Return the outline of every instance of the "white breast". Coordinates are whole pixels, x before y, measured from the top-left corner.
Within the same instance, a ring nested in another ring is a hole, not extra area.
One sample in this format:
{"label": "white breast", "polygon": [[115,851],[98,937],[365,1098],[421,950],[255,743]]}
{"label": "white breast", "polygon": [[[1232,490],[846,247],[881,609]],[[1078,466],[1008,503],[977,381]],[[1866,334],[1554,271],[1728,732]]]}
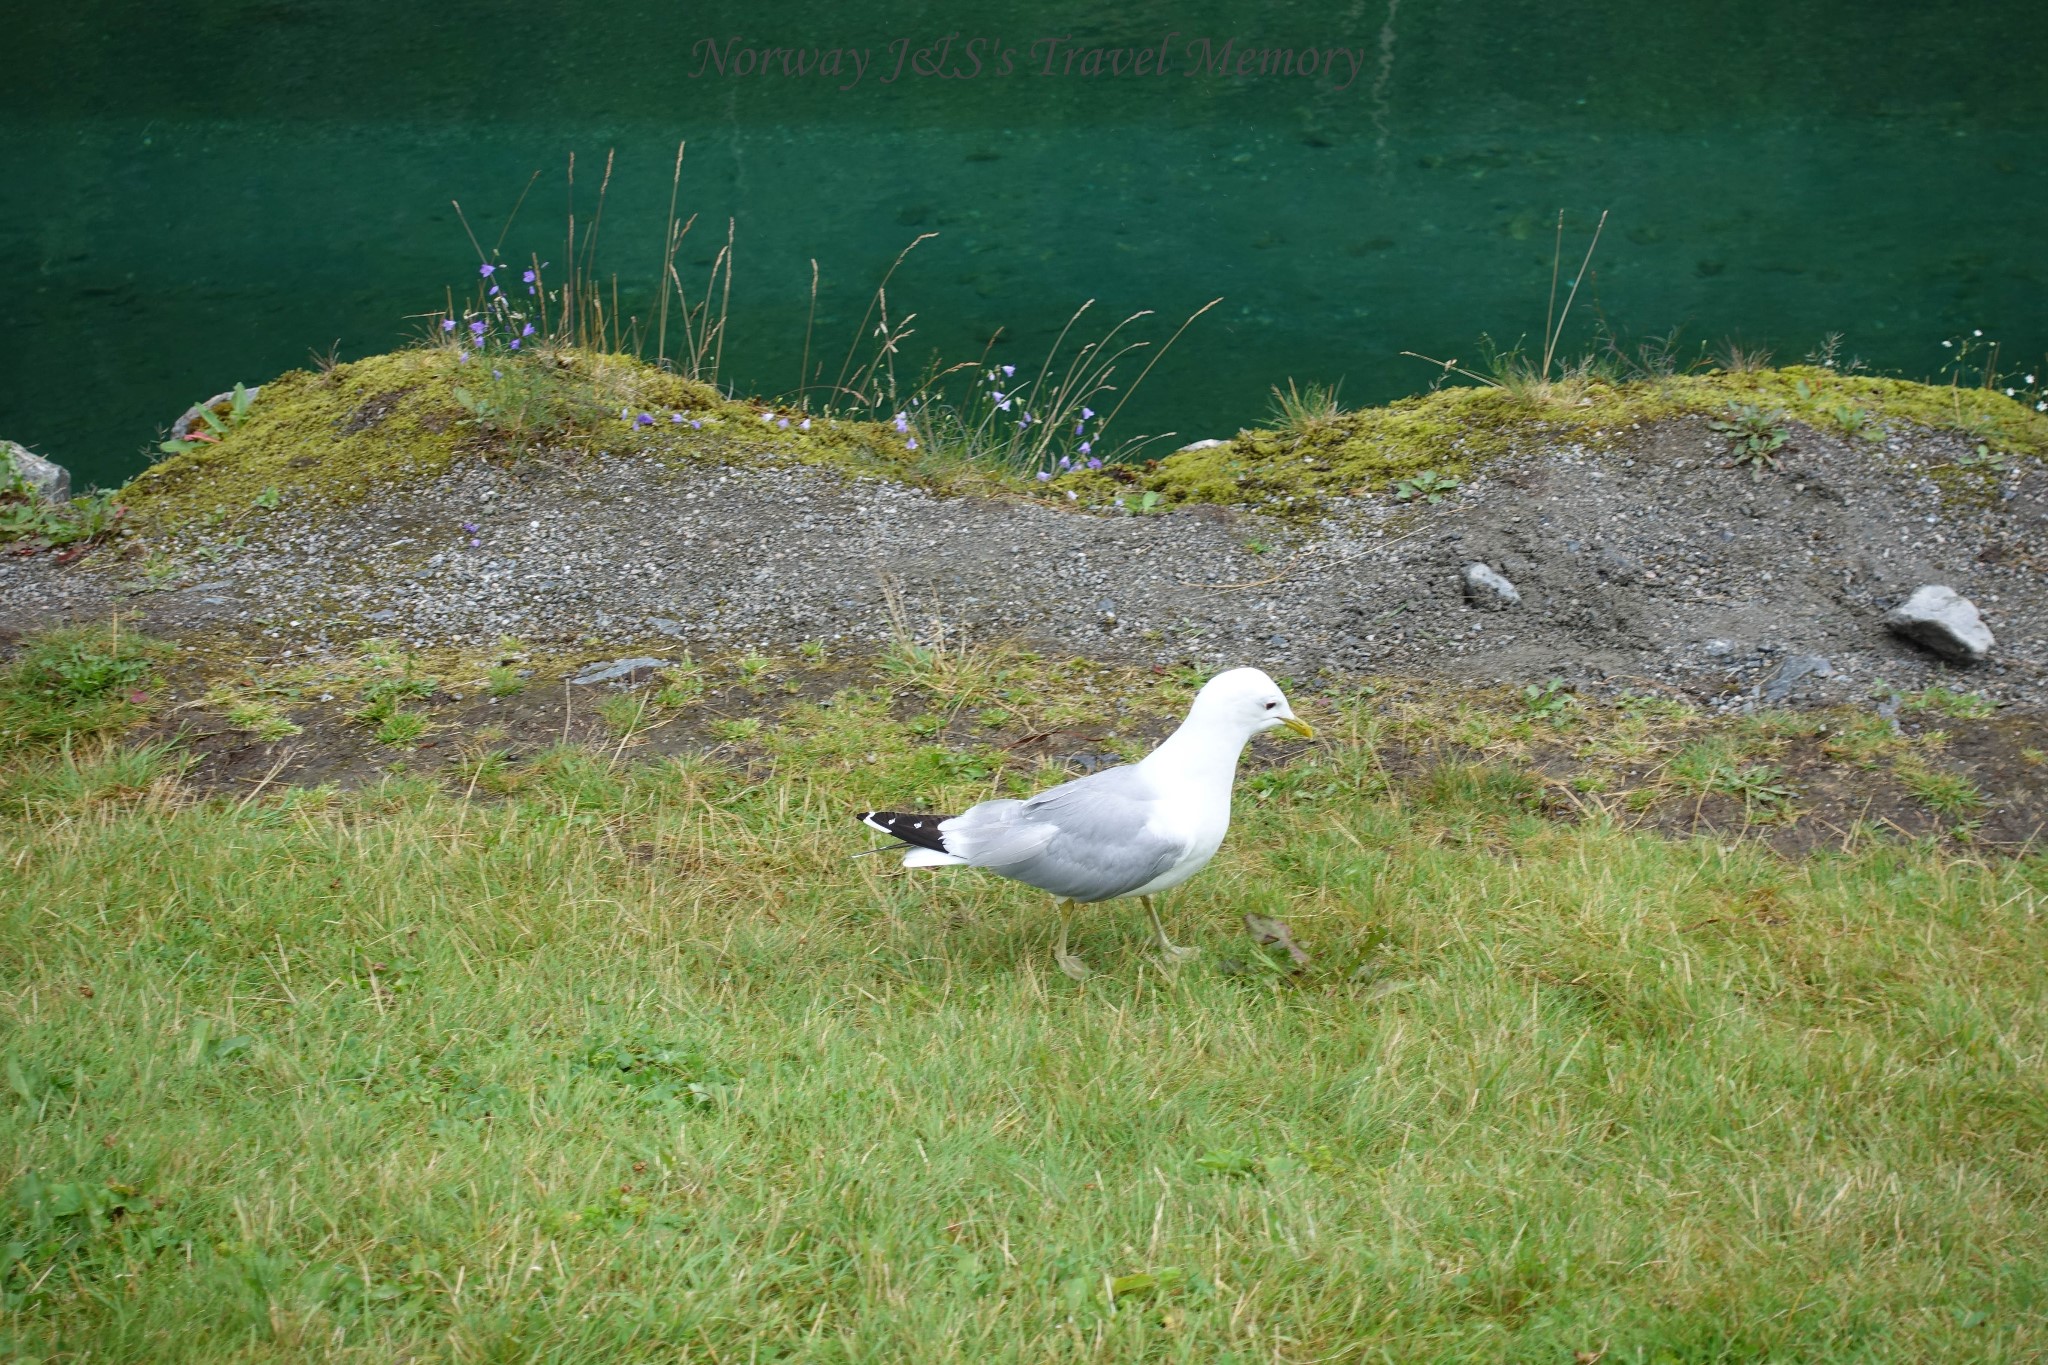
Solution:
{"label": "white breast", "polygon": [[1219,793],[1207,784],[1182,788],[1168,795],[1157,815],[1148,824],[1148,832],[1185,843],[1185,852],[1161,874],[1127,895],[1147,895],[1176,886],[1202,869],[1215,855],[1228,830],[1230,811],[1230,791],[1226,785]]}

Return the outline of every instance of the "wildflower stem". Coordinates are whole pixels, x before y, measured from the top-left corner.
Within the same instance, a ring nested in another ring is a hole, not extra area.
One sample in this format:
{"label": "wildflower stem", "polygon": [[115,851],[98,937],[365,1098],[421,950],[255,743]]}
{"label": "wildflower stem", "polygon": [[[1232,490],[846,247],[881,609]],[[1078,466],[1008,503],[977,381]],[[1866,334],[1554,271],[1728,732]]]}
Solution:
{"label": "wildflower stem", "polygon": [[1223,301],[1220,295],[1190,314],[1167,342],[1158,349],[1134,382],[1125,390],[1117,405],[1098,426],[1098,434],[1106,432],[1123,405],[1142,383],[1150,371],[1196,319]]}

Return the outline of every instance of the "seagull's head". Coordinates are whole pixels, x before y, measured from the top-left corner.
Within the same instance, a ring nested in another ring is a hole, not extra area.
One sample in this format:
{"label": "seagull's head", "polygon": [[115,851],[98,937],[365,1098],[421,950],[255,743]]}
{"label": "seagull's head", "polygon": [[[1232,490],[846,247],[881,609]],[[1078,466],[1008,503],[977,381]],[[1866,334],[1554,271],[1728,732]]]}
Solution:
{"label": "seagull's head", "polygon": [[1191,719],[1198,716],[1238,729],[1248,736],[1284,727],[1306,738],[1313,738],[1313,730],[1295,716],[1286,698],[1272,678],[1258,668],[1243,667],[1226,671],[1210,679],[1198,693],[1190,713]]}

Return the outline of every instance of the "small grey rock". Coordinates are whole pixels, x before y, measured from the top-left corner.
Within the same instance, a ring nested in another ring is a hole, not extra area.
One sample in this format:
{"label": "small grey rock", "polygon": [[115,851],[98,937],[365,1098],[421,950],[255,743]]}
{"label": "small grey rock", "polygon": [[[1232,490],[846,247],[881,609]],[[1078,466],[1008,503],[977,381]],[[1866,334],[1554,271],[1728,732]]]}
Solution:
{"label": "small grey rock", "polygon": [[1724,659],[1732,656],[1735,652],[1736,647],[1733,642],[1719,637],[1706,641],[1702,646],[1703,653],[1711,658]]}
{"label": "small grey rock", "polygon": [[671,666],[668,660],[642,656],[606,662],[595,663],[587,666],[567,681],[579,685],[592,685],[621,680],[637,680],[636,675],[653,672]]}
{"label": "small grey rock", "polygon": [[1634,583],[1641,574],[1641,564],[1632,557],[1609,548],[1604,548],[1599,551],[1596,571],[1601,577],[1613,582],[1624,584]]}
{"label": "small grey rock", "polygon": [[1178,452],[1193,452],[1225,446],[1229,442],[1219,439],[1209,438],[1193,442],[1178,448]]}
{"label": "small grey rock", "polygon": [[1886,613],[1882,623],[1893,632],[1943,656],[1961,662],[1977,662],[1988,656],[1995,639],[1983,622],[1974,603],[1944,585],[1924,585],[1916,589],[1907,600]]}
{"label": "small grey rock", "polygon": [[1822,656],[1800,654],[1789,656],[1758,684],[1757,698],[1766,704],[1777,704],[1783,702],[1803,680],[1810,678],[1824,678],[1832,676],[1834,671],[1829,661]]}
{"label": "small grey rock", "polygon": [[1486,609],[1499,610],[1521,605],[1522,599],[1514,584],[1485,564],[1476,561],[1466,565],[1462,572],[1465,597],[1471,605]]}
{"label": "small grey rock", "polygon": [[685,624],[680,620],[664,617],[648,617],[648,625],[654,630],[668,636],[680,638],[685,634]]}
{"label": "small grey rock", "polygon": [[71,476],[67,469],[32,452],[15,442],[0,440],[0,460],[6,461],[42,497],[53,502],[63,502],[70,498]]}

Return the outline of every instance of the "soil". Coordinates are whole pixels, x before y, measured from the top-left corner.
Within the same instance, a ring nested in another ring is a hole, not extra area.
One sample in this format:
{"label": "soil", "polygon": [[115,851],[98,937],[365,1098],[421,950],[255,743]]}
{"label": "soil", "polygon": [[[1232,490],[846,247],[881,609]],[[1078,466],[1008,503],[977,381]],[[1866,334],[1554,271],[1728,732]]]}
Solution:
{"label": "soil", "polygon": [[[1538,732],[1525,755],[1511,759],[1440,736],[1398,738],[1377,745],[1374,760],[1398,798],[1425,801],[1430,777],[1447,765],[1509,765],[1539,780],[1533,803],[1547,815],[1567,822],[1596,817],[1680,838],[1704,834],[1761,841],[1788,855],[1853,845],[1871,836],[1947,840],[1987,853],[2016,853],[2038,845],[2048,826],[2048,712],[2010,708],[1982,719],[1915,713],[1893,719],[1895,734],[1933,770],[1966,783],[1983,797],[1983,807],[1960,814],[1938,810],[1915,795],[1891,764],[1836,750],[1832,738],[1860,712],[1835,706],[1819,712],[1818,726],[1793,731],[1759,750],[1788,796],[1781,804],[1723,792],[1678,792],[1659,784],[1679,740],[1636,762],[1603,767],[1580,731]],[[304,733],[270,743],[235,730],[207,708],[172,709],[136,738],[176,738],[193,761],[184,778],[195,789],[244,797],[274,785],[367,787],[398,771],[443,779],[487,800],[494,792],[471,781],[478,757],[488,753],[512,767],[568,742],[631,763],[682,755],[707,755],[748,767],[764,756],[760,745],[721,738],[719,723],[756,716],[771,724],[798,708],[877,681],[866,661],[807,663],[785,659],[766,672],[750,673],[733,664],[705,668],[708,687],[700,703],[670,715],[650,703],[654,684],[641,678],[595,688],[558,682],[504,698],[437,693],[419,703],[435,720],[432,736],[400,755],[384,745],[339,700],[292,709]],[[1015,724],[993,731],[957,716],[929,741],[958,751],[989,747],[1026,768],[1041,763],[1079,773],[1126,761],[1123,750],[1149,747],[1171,730],[1172,718],[1119,718],[1048,731]],[[623,739],[597,716],[597,703],[621,693],[650,697],[644,725]],[[1244,754],[1244,776],[1301,758],[1299,745],[1255,743]],[[1415,701],[1438,690],[1427,680],[1381,681],[1388,702]],[[891,710],[905,722],[929,705],[919,693],[903,688]],[[1488,689],[1481,703],[1512,703],[1502,689]]]}

